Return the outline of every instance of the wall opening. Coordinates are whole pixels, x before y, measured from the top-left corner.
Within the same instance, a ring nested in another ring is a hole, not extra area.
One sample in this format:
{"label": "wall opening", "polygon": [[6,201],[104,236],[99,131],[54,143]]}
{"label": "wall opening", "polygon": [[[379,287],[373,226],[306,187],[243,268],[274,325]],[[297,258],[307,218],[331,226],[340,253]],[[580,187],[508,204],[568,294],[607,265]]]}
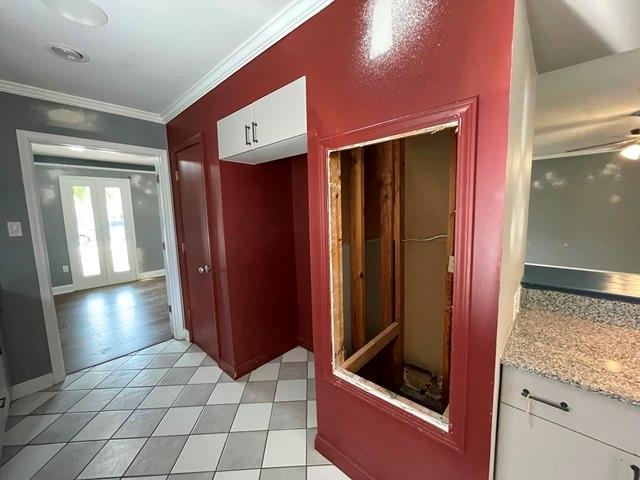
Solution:
{"label": "wall opening", "polygon": [[400,405],[406,410],[448,421],[454,251],[457,124],[448,124],[429,130],[333,151],[329,155],[334,371],[369,391]]}

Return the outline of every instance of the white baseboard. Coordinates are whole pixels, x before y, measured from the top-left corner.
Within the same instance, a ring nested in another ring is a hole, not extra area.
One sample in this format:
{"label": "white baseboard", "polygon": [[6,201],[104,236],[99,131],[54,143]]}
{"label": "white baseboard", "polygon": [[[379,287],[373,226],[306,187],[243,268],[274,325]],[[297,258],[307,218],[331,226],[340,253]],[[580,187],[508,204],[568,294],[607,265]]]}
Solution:
{"label": "white baseboard", "polygon": [[74,287],[73,284],[66,284],[68,285],[64,285],[56,286],[52,287],[52,293],[54,296],[62,294],[70,293],[74,291]]}
{"label": "white baseboard", "polygon": [[50,387],[54,385],[53,376],[52,372],[12,386],[11,389],[11,401],[15,401],[17,399]]}
{"label": "white baseboard", "polygon": [[164,268],[159,270],[150,271],[144,272],[139,272],[138,275],[138,280],[142,280],[147,279],[158,277],[165,276],[165,272]]}

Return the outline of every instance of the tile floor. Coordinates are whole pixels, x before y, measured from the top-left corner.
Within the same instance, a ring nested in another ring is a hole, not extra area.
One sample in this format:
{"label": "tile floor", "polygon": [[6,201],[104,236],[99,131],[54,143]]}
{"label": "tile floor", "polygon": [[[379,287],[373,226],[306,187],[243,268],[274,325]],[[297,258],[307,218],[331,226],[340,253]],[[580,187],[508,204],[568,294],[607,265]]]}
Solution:
{"label": "tile floor", "polygon": [[348,478],[313,449],[316,419],[313,355],[299,347],[235,382],[220,370],[214,360],[189,343],[171,340],[68,376],[64,383],[17,400],[11,405],[0,466],[0,480],[54,480],[126,478],[132,480],[331,480]]}

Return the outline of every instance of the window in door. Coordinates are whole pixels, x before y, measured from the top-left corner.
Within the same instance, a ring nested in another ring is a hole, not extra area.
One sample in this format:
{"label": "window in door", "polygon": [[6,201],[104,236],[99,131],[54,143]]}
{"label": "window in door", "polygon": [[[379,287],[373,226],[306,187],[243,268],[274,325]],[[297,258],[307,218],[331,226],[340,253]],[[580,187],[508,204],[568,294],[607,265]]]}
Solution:
{"label": "window in door", "polygon": [[331,269],[332,279],[334,369],[363,388],[422,417],[428,416],[448,425],[450,355],[454,283],[454,257],[457,124],[447,124],[432,131],[331,152],[329,156]]}

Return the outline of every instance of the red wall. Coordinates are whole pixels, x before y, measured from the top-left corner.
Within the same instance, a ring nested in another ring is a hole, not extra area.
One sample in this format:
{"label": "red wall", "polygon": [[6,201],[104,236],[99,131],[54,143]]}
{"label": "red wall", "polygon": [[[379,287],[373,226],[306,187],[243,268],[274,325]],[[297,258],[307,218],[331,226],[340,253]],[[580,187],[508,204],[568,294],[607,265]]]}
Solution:
{"label": "red wall", "polygon": [[[217,160],[216,120],[302,75],[307,75],[308,126],[310,133],[308,160],[311,294],[316,362],[319,448],[354,478],[401,479],[484,479],[488,477],[503,204],[506,157],[513,0],[410,0],[401,2],[406,19],[396,25],[397,38],[394,49],[376,60],[368,59],[368,1],[338,0],[213,90],[172,121],[167,127],[170,146],[178,145],[196,132],[205,132],[212,204],[211,228],[214,234],[217,315],[220,320],[221,355],[240,365],[253,359],[261,346],[249,337],[274,334],[282,345],[290,340],[288,333],[272,331],[289,328],[297,322],[297,290],[303,281],[293,253],[298,243],[294,229],[303,215],[284,205],[301,195],[296,166],[287,161],[251,168]],[[465,449],[460,452],[402,421],[401,417],[336,386],[331,374],[330,321],[328,288],[328,259],[322,256],[326,219],[317,213],[327,204],[318,189],[319,164],[317,139],[340,133],[478,96],[477,164],[472,289],[467,391],[472,400],[466,407]],[[275,342],[264,341],[262,349]]]}

